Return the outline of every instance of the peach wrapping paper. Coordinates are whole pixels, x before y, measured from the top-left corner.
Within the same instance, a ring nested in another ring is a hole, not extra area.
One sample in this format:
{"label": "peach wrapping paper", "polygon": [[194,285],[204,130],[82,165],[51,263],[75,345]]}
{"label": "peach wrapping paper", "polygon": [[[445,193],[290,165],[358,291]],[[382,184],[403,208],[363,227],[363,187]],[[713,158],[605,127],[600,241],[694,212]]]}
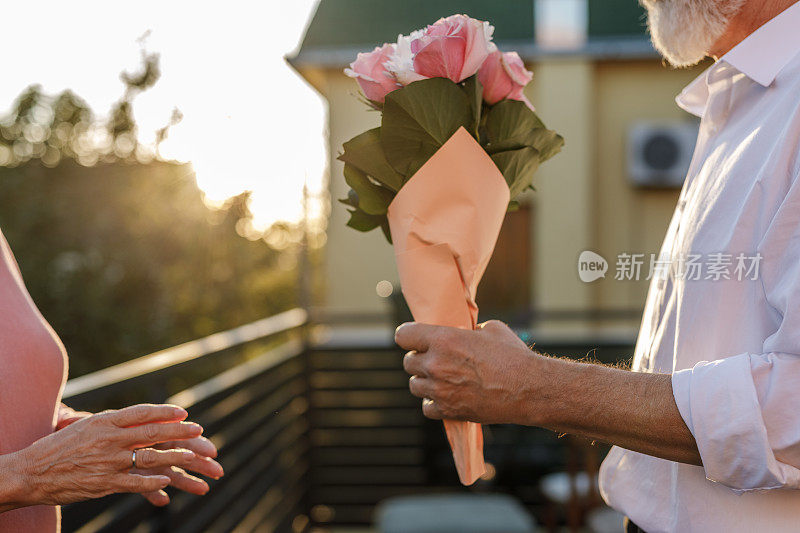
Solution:
{"label": "peach wrapping paper", "polygon": [[[509,189],[500,171],[473,137],[462,127],[423,165],[399,191],[387,210],[402,291],[415,320],[419,322],[468,329],[476,329],[478,309],[475,300],[477,287],[491,257],[509,202]],[[460,480],[465,485],[471,485],[485,472],[482,429],[478,423],[446,420],[444,424]]]}

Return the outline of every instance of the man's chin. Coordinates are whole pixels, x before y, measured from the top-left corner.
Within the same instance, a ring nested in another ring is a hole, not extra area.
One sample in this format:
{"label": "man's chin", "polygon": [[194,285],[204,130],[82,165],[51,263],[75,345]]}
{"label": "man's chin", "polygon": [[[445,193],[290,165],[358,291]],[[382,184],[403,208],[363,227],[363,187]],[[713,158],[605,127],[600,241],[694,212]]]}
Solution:
{"label": "man's chin", "polygon": [[692,67],[705,59],[709,51],[725,32],[732,18],[740,9],[745,0],[642,0],[642,4],[646,7],[648,14],[648,25],[654,46],[673,67]]}
{"label": "man's chin", "polygon": [[709,54],[705,51],[690,51],[692,52],[683,51],[676,53],[674,48],[670,48],[662,44],[654,41],[654,45],[656,49],[667,62],[671,66],[677,68],[687,68],[695,66],[704,60]]}

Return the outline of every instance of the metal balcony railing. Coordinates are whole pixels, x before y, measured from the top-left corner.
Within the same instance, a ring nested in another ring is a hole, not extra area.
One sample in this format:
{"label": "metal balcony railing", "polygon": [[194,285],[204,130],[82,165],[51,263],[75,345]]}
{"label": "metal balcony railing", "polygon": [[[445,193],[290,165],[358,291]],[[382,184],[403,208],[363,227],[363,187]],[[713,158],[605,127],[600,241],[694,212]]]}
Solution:
{"label": "metal balcony railing", "polygon": [[211,492],[201,498],[182,493],[171,494],[172,503],[164,508],[154,508],[138,495],[118,495],[64,507],[63,514],[63,531],[95,532],[152,531],[186,532],[213,531],[301,531],[306,528],[308,456],[307,377],[302,357],[304,353],[304,331],[308,317],[306,311],[295,309],[272,317],[149,355],[72,380],[66,386],[64,402],[75,408],[97,410],[143,401],[174,403],[188,409],[191,419],[204,425],[206,435],[217,444],[226,476],[218,481],[210,480]]}
{"label": "metal balcony railing", "polygon": [[[174,491],[170,506],[155,509],[138,495],[116,495],[63,508],[64,532],[202,532],[232,531],[297,532],[371,526],[377,503],[396,495],[451,492],[502,492],[516,496],[541,523],[553,528],[560,525],[580,526],[587,510],[597,505],[596,494],[582,497],[575,492],[566,503],[549,501],[539,482],[552,472],[596,472],[598,450],[544,430],[515,426],[487,426],[484,451],[493,473],[469,488],[459,486],[441,423],[423,418],[418,400],[408,393],[408,377],[402,367],[402,351],[391,342],[391,327],[382,333],[364,327],[366,320],[349,321],[357,328],[347,327],[328,317],[328,329],[340,332],[322,343],[312,332],[307,311],[296,309],[253,323],[145,356],[68,382],[63,401],[74,408],[95,411],[143,402],[169,402],[184,406],[218,446],[226,477],[209,483],[211,491],[202,498]],[[599,339],[537,344],[537,349],[551,353],[583,357],[589,354],[604,362],[615,362],[633,353],[629,341]],[[316,316],[314,331],[322,321]]]}

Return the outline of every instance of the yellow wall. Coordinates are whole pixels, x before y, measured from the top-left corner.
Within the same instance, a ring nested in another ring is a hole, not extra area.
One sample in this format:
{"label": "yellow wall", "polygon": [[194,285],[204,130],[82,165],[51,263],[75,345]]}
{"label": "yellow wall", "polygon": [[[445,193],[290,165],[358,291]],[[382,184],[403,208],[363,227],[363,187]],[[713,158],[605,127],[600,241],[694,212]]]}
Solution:
{"label": "yellow wall", "polygon": [[384,279],[396,284],[397,276],[392,249],[379,229],[368,233],[361,233],[345,225],[349,217],[345,206],[335,200],[347,197],[348,188],[342,175],[343,163],[335,159],[342,151],[342,144],[354,136],[379,125],[380,115],[372,111],[357,98],[358,88],[355,82],[338,71],[329,71],[324,78],[324,86],[320,88],[329,101],[329,139],[331,210],[325,256],[324,276],[327,286],[325,301],[326,308],[334,312],[378,314],[389,312],[388,302],[376,294],[376,284]]}
{"label": "yellow wall", "polygon": [[580,251],[590,246],[591,209],[592,143],[593,100],[592,96],[593,76],[591,63],[584,59],[565,59],[539,63],[532,67],[535,81],[528,87],[528,95],[547,127],[557,130],[565,139],[565,145],[561,153],[541,167],[534,180],[537,191],[529,194],[534,205],[532,221],[535,247],[533,260],[535,264],[531,300],[538,309],[567,310],[584,309],[590,306],[589,287],[579,281],[575,267]]}
{"label": "yellow wall", "polygon": [[[703,69],[676,70],[665,67],[658,60],[634,62],[608,62],[595,64],[594,106],[597,118],[591,128],[595,146],[594,157],[596,171],[593,180],[594,208],[592,238],[595,250],[612,262],[619,253],[658,253],[679,194],[679,189],[651,190],[632,187],[626,179],[626,137],[629,126],[638,120],[673,121],[694,121],[694,117],[677,107],[673,98]],[[647,281],[614,281],[612,276],[592,284],[592,301],[595,308],[610,309],[642,308],[646,294]],[[649,269],[649,258],[645,266]]]}
{"label": "yellow wall", "polygon": [[[614,62],[594,62],[585,58],[562,58],[543,61],[531,66],[536,76],[526,92],[547,125],[563,134],[567,141],[563,152],[540,169],[535,180],[537,191],[524,199],[533,205],[531,225],[533,238],[532,301],[539,310],[641,309],[647,282],[615,281],[613,277],[618,252],[644,253],[657,252],[676,201],[678,190],[638,190],[627,183],[625,147],[627,128],[637,120],[691,120],[674,102],[674,97],[700,70],[679,71],[667,69],[657,60]],[[379,114],[368,110],[356,97],[357,85],[338,70],[303,72],[329,101],[329,129],[332,212],[329,224],[324,276],[327,281],[326,305],[330,310],[354,313],[382,314],[389,311],[388,303],[374,292],[376,284],[383,279],[396,283],[397,278],[392,251],[378,230],[366,235],[346,227],[346,208],[334,200],[345,196],[348,188],[342,177],[342,165],[336,158],[344,141],[378,124]],[[598,252],[610,262],[606,279],[589,284],[582,283],[577,276],[577,257],[586,248]],[[575,330],[575,324],[554,323],[545,327],[555,335]],[[629,319],[620,325],[633,333],[638,319]],[[597,323],[588,325],[590,334]]]}

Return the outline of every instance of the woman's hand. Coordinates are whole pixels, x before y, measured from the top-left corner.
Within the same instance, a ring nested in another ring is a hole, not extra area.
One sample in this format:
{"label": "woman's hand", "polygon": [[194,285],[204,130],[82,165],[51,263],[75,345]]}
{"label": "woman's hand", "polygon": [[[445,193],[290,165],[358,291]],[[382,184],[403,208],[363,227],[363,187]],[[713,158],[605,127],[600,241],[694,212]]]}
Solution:
{"label": "woman's hand", "polygon": [[[198,424],[184,422],[187,412],[178,406],[141,404],[118,410],[107,411],[81,419],[17,452],[4,456],[10,483],[16,482],[19,488],[17,496],[7,498],[9,502],[1,502],[3,510],[30,505],[60,505],[104,496],[113,493],[149,493],[162,490],[173,481],[170,476],[154,472],[175,467],[193,468],[198,459],[194,451],[182,449],[156,450],[150,446],[171,441],[185,441],[200,437],[202,429]],[[132,471],[133,450],[136,450],[136,464],[145,470],[141,472]]]}
{"label": "woman's hand", "polygon": [[[205,481],[187,473],[187,470],[217,480],[225,474],[221,465],[214,460],[217,456],[217,447],[208,439],[202,436],[181,441],[177,440],[156,444],[152,447],[159,450],[187,449],[196,454],[195,460],[185,470],[176,466],[155,468],[140,468],[132,470],[132,473],[148,475],[165,475],[171,479],[169,486],[197,495],[203,495],[208,492],[209,486]],[[79,420],[92,416],[92,412],[76,411],[61,403],[57,431]],[[142,493],[142,496],[155,506],[166,506],[170,501],[168,494],[163,490]],[[137,464],[142,466],[142,461],[137,459]]]}
{"label": "woman's hand", "polygon": [[[151,475],[167,475],[170,479],[170,486],[193,494],[202,495],[208,493],[209,487],[205,481],[187,473],[187,470],[212,478],[218,479],[224,475],[223,467],[213,459],[217,457],[217,447],[208,439],[201,436],[186,440],[165,442],[152,446],[160,450],[183,449],[190,450],[195,453],[195,458],[190,465],[180,468],[176,466],[134,470],[135,473]],[[163,506],[169,504],[170,498],[164,490],[159,490],[141,494],[152,504],[158,506]],[[137,465],[142,463],[137,459]]]}
{"label": "woman's hand", "polygon": [[93,415],[93,413],[82,411],[76,411],[62,403],[61,403],[58,409],[57,418],[56,431],[63,429],[73,423]]}

